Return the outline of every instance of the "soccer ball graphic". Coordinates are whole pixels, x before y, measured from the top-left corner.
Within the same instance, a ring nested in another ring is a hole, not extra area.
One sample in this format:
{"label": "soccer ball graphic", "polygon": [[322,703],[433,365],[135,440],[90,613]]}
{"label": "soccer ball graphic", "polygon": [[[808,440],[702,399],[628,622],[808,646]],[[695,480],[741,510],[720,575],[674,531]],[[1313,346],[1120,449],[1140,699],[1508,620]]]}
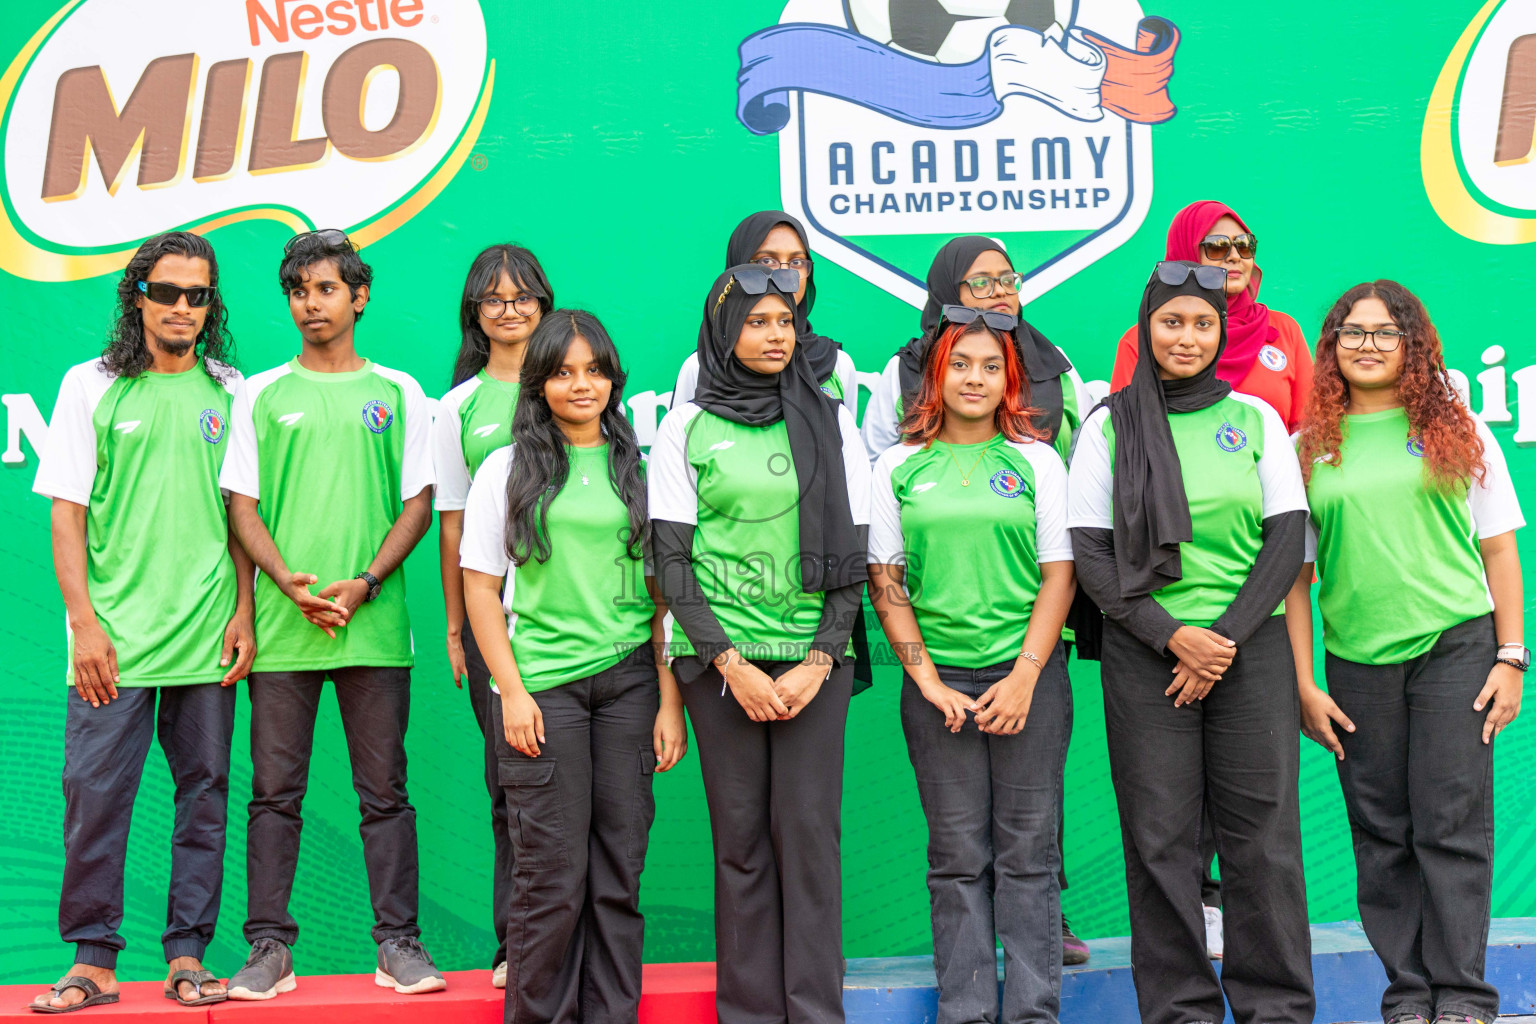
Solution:
{"label": "soccer ball graphic", "polygon": [[1023,25],[1042,32],[1054,22],[1071,23],[1072,0],[845,0],[850,27],[868,38],[920,58],[939,63],[967,63],[984,55],[989,33],[1005,25]]}

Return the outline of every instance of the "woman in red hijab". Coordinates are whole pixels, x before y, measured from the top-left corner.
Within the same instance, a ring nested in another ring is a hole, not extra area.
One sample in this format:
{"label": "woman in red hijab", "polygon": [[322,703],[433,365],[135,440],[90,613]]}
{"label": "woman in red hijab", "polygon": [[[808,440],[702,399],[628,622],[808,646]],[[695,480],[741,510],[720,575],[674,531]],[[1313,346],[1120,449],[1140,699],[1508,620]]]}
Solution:
{"label": "woman in red hijab", "polygon": [[[1257,301],[1263,273],[1255,262],[1257,240],[1238,215],[1221,202],[1200,200],[1184,208],[1174,218],[1168,234],[1166,259],[1194,261],[1227,269],[1228,344],[1218,363],[1216,376],[1231,383],[1236,391],[1267,401],[1278,413],[1290,431],[1298,429],[1312,381],[1312,362],[1309,348],[1296,320]],[[1137,329],[1133,326],[1120,338],[1110,388],[1116,392],[1130,382],[1138,354]]]}

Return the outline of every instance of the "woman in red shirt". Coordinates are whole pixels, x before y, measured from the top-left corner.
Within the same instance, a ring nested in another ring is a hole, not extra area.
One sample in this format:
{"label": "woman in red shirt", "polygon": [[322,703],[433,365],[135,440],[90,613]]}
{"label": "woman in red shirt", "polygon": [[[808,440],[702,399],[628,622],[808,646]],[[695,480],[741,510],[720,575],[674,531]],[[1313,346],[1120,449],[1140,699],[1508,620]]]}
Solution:
{"label": "woman in red shirt", "polygon": [[[1257,302],[1263,271],[1255,264],[1256,239],[1236,213],[1218,201],[1198,201],[1184,208],[1174,218],[1168,234],[1166,259],[1194,261],[1227,269],[1228,342],[1217,368],[1217,377],[1231,383],[1236,391],[1262,399],[1278,412],[1290,431],[1298,429],[1312,381],[1312,361],[1309,347],[1295,319]],[[1138,354],[1137,329],[1133,326],[1120,339],[1111,381],[1111,390],[1116,392],[1130,382]]]}

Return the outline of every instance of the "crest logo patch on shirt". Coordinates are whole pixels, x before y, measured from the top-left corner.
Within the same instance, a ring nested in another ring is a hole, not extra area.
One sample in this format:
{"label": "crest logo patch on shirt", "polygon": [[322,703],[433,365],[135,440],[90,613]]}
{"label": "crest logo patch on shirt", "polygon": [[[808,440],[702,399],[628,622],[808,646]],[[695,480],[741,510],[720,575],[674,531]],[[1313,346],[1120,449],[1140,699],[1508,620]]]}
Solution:
{"label": "crest logo patch on shirt", "polygon": [[1415,457],[1422,458],[1425,456],[1425,448],[1421,438],[1415,435],[1411,437],[1407,440],[1406,447],[1407,452]]}
{"label": "crest logo patch on shirt", "polygon": [[1246,434],[1239,428],[1226,421],[1218,430],[1216,434],[1216,442],[1221,449],[1228,452],[1236,452],[1245,448],[1248,442]]}
{"label": "crest logo patch on shirt", "polygon": [[1006,498],[1018,498],[1024,491],[1024,480],[1018,473],[1010,469],[1004,469],[993,475],[990,480],[990,484],[995,493]]}
{"label": "crest logo patch on shirt", "polygon": [[1272,371],[1279,372],[1285,370],[1288,364],[1288,358],[1280,349],[1270,344],[1264,344],[1258,354],[1258,359],[1265,367]]}
{"label": "crest logo patch on shirt", "polygon": [[393,412],[389,405],[382,401],[376,400],[367,403],[363,408],[362,415],[365,424],[372,433],[381,434],[387,430],[393,422],[394,416]]}
{"label": "crest logo patch on shirt", "polygon": [[223,440],[227,427],[225,418],[214,409],[205,409],[200,415],[200,431],[204,440],[211,444],[218,444]]}

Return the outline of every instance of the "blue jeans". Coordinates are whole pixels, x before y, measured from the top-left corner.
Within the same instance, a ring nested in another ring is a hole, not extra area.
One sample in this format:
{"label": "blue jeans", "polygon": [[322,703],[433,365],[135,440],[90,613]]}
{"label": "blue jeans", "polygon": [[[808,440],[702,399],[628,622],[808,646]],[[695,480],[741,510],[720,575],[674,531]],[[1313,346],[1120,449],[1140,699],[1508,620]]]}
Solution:
{"label": "blue jeans", "polygon": [[[925,699],[910,676],[904,676],[900,715],[929,831],[927,883],[930,891],[939,1024],[992,1021],[1008,1024],[1056,1024],[1060,1006],[1061,945],[1059,824],[1064,767],[1071,733],[1072,701],[1064,648],[1059,642],[1039,676],[1024,729],[1013,737],[981,733],[970,716],[958,734],[949,732],[942,713]],[[1013,661],[978,669],[936,666],[943,683],[976,698],[1013,669]],[[1005,975],[1000,1017],[995,955],[998,938],[1003,944]]]}

